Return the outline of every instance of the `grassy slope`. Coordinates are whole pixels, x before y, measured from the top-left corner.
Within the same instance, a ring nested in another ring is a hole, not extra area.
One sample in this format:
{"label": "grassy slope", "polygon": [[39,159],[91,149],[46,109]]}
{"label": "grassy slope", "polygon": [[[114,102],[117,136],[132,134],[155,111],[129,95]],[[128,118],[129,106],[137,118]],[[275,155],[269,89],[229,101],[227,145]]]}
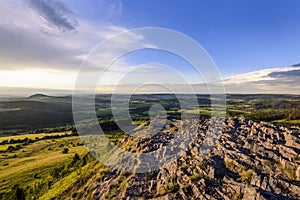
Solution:
{"label": "grassy slope", "polygon": [[[35,139],[37,137],[41,139],[43,137],[49,135],[62,135],[67,133],[64,132],[61,132],[57,133],[49,133],[33,134],[23,134],[19,135],[5,136],[0,137],[0,142],[4,141],[5,140],[11,141],[9,140],[13,139],[16,140],[20,139],[21,140],[26,138],[31,139]],[[68,133],[70,133],[69,131]]]}
{"label": "grassy slope", "polygon": [[[30,185],[40,180],[46,180],[49,176],[51,170],[55,167],[62,166],[66,163],[72,159],[75,153],[82,155],[88,152],[84,146],[73,146],[73,144],[79,143],[80,139],[77,137],[70,137],[66,138],[52,140],[47,140],[39,141],[24,147],[20,150],[9,153],[3,153],[0,157],[0,192],[7,192],[11,189],[14,184],[21,183],[26,185]],[[62,154],[62,148],[69,148],[69,154]]]}
{"label": "grassy slope", "polygon": [[290,127],[288,126],[300,126],[300,119],[295,120],[281,119],[279,120],[274,120],[273,123],[276,123],[280,125],[286,126]]}
{"label": "grassy slope", "polygon": [[[87,184],[90,185],[96,182],[90,183],[86,182],[92,177],[93,180],[98,180],[109,170],[105,166],[93,158],[87,158],[87,161],[85,165],[77,165],[68,167],[73,161],[75,153],[79,154],[81,164],[84,159],[84,157],[88,155],[86,147],[81,145],[82,143],[81,139],[77,136],[70,136],[64,138],[44,140],[37,141],[12,152],[5,152],[0,155],[0,200],[1,198],[1,194],[10,193],[15,185],[19,184],[26,194],[26,199],[64,199],[68,196],[70,198],[68,190],[72,190],[72,193],[76,192],[77,198],[88,191],[82,190],[82,186]],[[9,139],[17,137],[25,138],[29,136],[43,136],[46,134],[25,134],[27,135],[2,137],[1,139]],[[54,177],[50,174],[56,169],[61,169],[60,171],[68,170],[67,173],[58,177]],[[101,138],[93,136],[84,136],[86,142],[89,143],[95,140],[100,143]],[[68,148],[69,150],[68,154],[63,154],[62,152],[64,148]],[[105,146],[99,148],[93,147],[101,151]],[[76,190],[74,190],[74,185],[80,186]],[[92,194],[92,190],[88,192]],[[0,146],[8,146],[6,145],[0,145]],[[4,197],[6,200],[8,197]]]}

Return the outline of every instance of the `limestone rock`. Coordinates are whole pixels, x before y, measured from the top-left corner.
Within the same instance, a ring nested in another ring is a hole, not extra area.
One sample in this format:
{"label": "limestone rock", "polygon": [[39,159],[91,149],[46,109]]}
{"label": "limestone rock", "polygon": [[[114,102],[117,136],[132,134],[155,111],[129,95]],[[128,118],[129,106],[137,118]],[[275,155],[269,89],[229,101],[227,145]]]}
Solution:
{"label": "limestone rock", "polygon": [[[166,162],[162,167],[155,171],[142,174],[135,173],[123,175],[123,181],[127,181],[127,187],[122,189],[119,182],[121,172],[115,171],[107,175],[97,183],[93,199],[104,199],[104,195],[110,187],[118,187],[117,199],[156,199],[242,199],[246,200],[283,199],[300,199],[300,167],[299,163],[300,141],[300,129],[280,127],[269,123],[259,122],[254,122],[244,117],[239,118],[228,118],[221,122],[215,119],[209,120],[203,120],[199,122],[191,121],[191,129],[187,130],[180,128],[181,120],[168,120],[163,130],[153,135],[141,138],[130,137],[123,139],[120,145],[126,147],[129,152],[152,152],[159,151],[159,159]],[[201,148],[208,135],[217,141],[205,157],[201,156]],[[179,156],[176,161],[167,162],[167,157],[173,152],[170,150],[177,150]],[[141,127],[136,128],[134,134],[139,135],[139,131],[148,132],[151,122]],[[129,159],[133,164],[142,163],[138,157]],[[178,134],[185,135],[187,140],[178,142]],[[196,130],[196,137],[190,137],[194,130]],[[167,148],[167,144],[173,144],[172,148]],[[176,129],[180,131],[170,131]]]}

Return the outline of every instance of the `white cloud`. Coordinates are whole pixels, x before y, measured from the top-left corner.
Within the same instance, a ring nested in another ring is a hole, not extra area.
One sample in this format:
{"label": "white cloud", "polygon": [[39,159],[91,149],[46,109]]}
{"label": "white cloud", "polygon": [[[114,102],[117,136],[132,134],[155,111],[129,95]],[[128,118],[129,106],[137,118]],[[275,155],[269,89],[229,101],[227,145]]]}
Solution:
{"label": "white cloud", "polygon": [[[61,1],[47,0],[30,0],[22,1],[14,0],[6,1],[2,0],[0,4],[0,74],[1,78],[0,82],[0,86],[5,87],[49,88],[62,89],[72,89],[76,77],[76,73],[81,63],[89,56],[89,52],[99,43],[121,32],[128,31],[125,27],[115,26],[111,24],[103,22],[94,24],[92,22],[77,18],[73,12]],[[232,76],[224,79],[224,84],[228,93],[300,93],[300,78],[299,76],[300,66],[292,66],[288,67],[267,69]],[[143,36],[128,32],[128,33],[116,41],[106,44],[106,54],[101,53],[90,58],[86,70],[87,74],[104,67],[105,61],[110,60],[123,51],[122,47],[129,47],[133,48],[137,46],[150,47],[156,47],[144,41]],[[164,77],[165,73],[157,72],[157,66],[153,65],[148,65],[138,70],[137,66],[133,66],[127,63],[125,59],[121,59],[112,65],[106,77],[106,84],[116,84],[116,80],[127,72],[135,70],[136,74],[127,80],[136,80],[140,75],[140,83],[144,77],[147,72],[146,80],[157,80],[166,81],[169,79]],[[122,12],[122,5],[121,1],[116,0],[108,7],[114,11]],[[207,93],[208,91],[204,83],[192,85],[200,92]],[[152,91],[159,92],[159,87],[153,86],[140,90],[143,91]],[[184,91],[185,87],[179,83],[172,79],[170,82],[176,83],[177,90]],[[113,86],[103,86],[102,89],[106,92],[110,91]],[[126,82],[123,89],[128,88],[133,86]],[[175,86],[170,83],[168,85]]]}
{"label": "white cloud", "polygon": [[245,83],[262,81],[275,80],[274,76],[273,78],[268,75],[274,72],[284,72],[293,70],[298,69],[300,69],[300,67],[295,67],[291,66],[289,67],[275,68],[265,69],[257,71],[242,74],[234,75],[224,79],[223,83],[226,84],[238,84]]}
{"label": "white cloud", "polygon": [[226,88],[227,93],[277,93],[300,94],[300,66],[288,66],[290,67],[275,68],[265,69],[257,71],[241,74],[236,75],[226,78],[225,78],[223,82]]}
{"label": "white cloud", "polygon": [[[94,24],[83,19],[76,19],[72,12],[61,2],[51,0],[51,1],[40,0],[16,1],[0,1],[0,44],[0,70],[19,70],[31,68],[54,69],[58,69],[63,71],[68,70],[77,70],[84,59],[95,46],[106,39],[111,37],[123,31],[128,31],[123,27],[114,26],[105,22]],[[124,41],[118,42],[129,43],[129,40],[133,38],[140,39],[133,35],[132,38],[124,38]]]}
{"label": "white cloud", "polygon": [[[71,89],[74,85],[74,80],[77,72],[82,62],[88,57],[91,50],[97,45],[105,40],[122,32],[128,31],[126,28],[113,25],[105,22],[92,24],[92,22],[76,18],[72,11],[68,9],[62,1],[34,0],[18,1],[12,0],[10,1],[0,1],[0,76],[1,74],[0,86],[5,87],[17,87],[19,86],[33,88],[43,87],[50,88]],[[98,70],[104,67],[102,63],[108,59],[115,57],[122,46],[127,47],[131,45],[143,44],[143,37],[129,32],[112,43],[108,43],[106,49],[111,50],[89,59],[89,62],[85,69],[88,75],[89,71]],[[125,60],[119,59],[109,71],[122,72],[130,70],[132,66],[128,65]],[[111,9],[117,9],[121,12],[122,6],[118,1],[114,1]],[[145,47],[150,45],[145,43]]]}

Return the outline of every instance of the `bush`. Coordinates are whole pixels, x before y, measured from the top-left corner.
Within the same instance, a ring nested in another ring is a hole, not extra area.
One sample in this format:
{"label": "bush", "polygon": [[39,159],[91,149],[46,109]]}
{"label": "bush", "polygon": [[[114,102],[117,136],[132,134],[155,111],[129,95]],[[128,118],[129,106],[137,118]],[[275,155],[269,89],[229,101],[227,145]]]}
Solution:
{"label": "bush", "polygon": [[14,196],[10,199],[25,200],[25,194],[23,188],[22,188],[17,184],[18,185],[14,185],[12,189],[12,196]]}
{"label": "bush", "polygon": [[3,144],[8,144],[10,142],[8,140],[4,140],[0,143]]}
{"label": "bush", "polygon": [[62,152],[63,154],[67,154],[69,151],[69,149],[68,148],[64,148]]}
{"label": "bush", "polygon": [[226,160],[228,161],[225,161],[225,165],[228,169],[232,169],[234,167],[234,163],[231,159],[231,161]]}
{"label": "bush", "polygon": [[11,145],[7,147],[7,151],[11,152],[16,149],[14,146]]}
{"label": "bush", "polygon": [[243,170],[240,174],[241,178],[240,176],[240,180],[243,182],[247,182],[250,181],[255,171],[253,169],[249,169],[247,170]]}
{"label": "bush", "polygon": [[71,163],[72,167],[73,166],[78,163],[79,160],[80,162],[80,158],[78,154],[76,152]]}
{"label": "bush", "polygon": [[35,179],[39,178],[37,173],[35,173],[34,176]]}
{"label": "bush", "polygon": [[190,176],[191,181],[195,181],[200,179],[202,177],[198,174],[194,174]]}
{"label": "bush", "polygon": [[53,178],[57,178],[61,176],[61,172],[64,170],[64,166],[59,167],[55,168],[50,171],[50,174]]}

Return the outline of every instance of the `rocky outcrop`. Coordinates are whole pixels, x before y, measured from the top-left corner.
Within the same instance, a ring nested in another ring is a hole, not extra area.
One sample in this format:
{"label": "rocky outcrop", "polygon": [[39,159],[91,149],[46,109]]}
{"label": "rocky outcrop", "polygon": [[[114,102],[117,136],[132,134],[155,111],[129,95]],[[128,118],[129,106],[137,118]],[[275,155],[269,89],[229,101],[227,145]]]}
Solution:
{"label": "rocky outcrop", "polygon": [[[215,126],[210,126],[211,120],[203,120],[198,123],[197,134],[192,140],[188,140],[188,148],[181,152],[179,157],[175,160],[167,162],[156,171],[145,173],[126,173],[116,170],[112,173],[105,175],[104,179],[98,182],[94,194],[94,199],[105,199],[109,198],[122,199],[224,199],[234,200],[234,199],[257,200],[271,199],[275,200],[286,199],[300,199],[300,129],[296,127],[290,129],[263,122],[257,123],[242,117],[238,118],[228,118],[222,123]],[[168,120],[167,125],[158,133],[153,135],[149,138],[138,138],[131,136],[124,139],[119,145],[130,152],[153,152],[163,148],[165,144],[171,142],[176,135],[180,133],[180,121],[172,120]],[[202,158],[200,150],[205,137],[209,132],[211,127],[216,131],[221,131],[221,135],[216,139],[218,139],[211,152]],[[109,188],[113,188],[115,193],[109,195]],[[143,127],[139,127],[136,131],[144,130]],[[137,168],[141,163],[135,162]],[[162,152],[162,160],[166,154]]]}

